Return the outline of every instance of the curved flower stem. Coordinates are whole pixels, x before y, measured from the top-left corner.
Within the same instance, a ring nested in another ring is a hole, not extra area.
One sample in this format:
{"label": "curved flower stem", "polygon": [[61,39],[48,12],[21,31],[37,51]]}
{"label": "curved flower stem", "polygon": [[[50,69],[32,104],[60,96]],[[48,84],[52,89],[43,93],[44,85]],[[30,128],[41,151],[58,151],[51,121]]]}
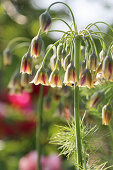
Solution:
{"label": "curved flower stem", "polygon": [[69,24],[64,20],[60,18],[52,18],[52,20],[57,20],[61,21],[67,25],[71,32],[73,32],[73,31]]}
{"label": "curved flower stem", "polygon": [[23,42],[19,44],[18,44],[11,50],[12,52],[16,49],[28,46],[31,44],[27,42]]}
{"label": "curved flower stem", "polygon": [[[81,143],[80,130],[79,111],[79,86],[78,88],[77,83],[75,83],[74,86],[74,112],[75,126],[76,142],[77,159],[77,164],[78,170],[80,170],[80,167],[82,167],[82,158]],[[77,74],[77,78],[79,81],[79,61],[80,57],[81,53],[80,55],[80,49],[81,41],[78,36],[75,40],[74,47],[74,63],[76,70]]]}
{"label": "curved flower stem", "polygon": [[38,124],[36,128],[36,147],[38,155],[37,162],[37,170],[41,170],[40,157],[41,159],[41,147],[40,138],[41,134],[42,122],[43,106],[43,86],[40,87],[40,92],[39,105],[37,113],[37,117],[39,121],[38,120]]}
{"label": "curved flower stem", "polygon": [[13,46],[14,47],[13,43],[14,44],[19,41],[28,41],[29,39],[25,37],[17,37],[13,39],[8,43],[7,47],[10,48],[11,48],[12,44]]}
{"label": "curved flower stem", "polygon": [[77,30],[75,22],[75,18],[71,9],[66,3],[62,2],[58,2],[60,1],[53,3],[48,7],[48,10],[50,10],[50,8],[54,5],[59,3],[65,5],[69,10],[72,16],[74,27],[75,33]]}

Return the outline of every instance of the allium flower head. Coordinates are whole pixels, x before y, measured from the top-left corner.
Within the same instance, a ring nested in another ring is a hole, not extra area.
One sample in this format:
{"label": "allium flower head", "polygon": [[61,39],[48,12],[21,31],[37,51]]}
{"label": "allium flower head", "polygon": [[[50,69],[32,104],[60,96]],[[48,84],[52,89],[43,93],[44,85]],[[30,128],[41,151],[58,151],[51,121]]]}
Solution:
{"label": "allium flower head", "polygon": [[106,105],[102,108],[102,124],[105,125],[109,125],[110,119],[111,121],[112,114],[113,110],[112,112],[112,107],[108,104]]}
{"label": "allium flower head", "polygon": [[64,82],[63,83],[68,86],[73,86],[74,84],[77,80],[76,71],[74,66],[72,62],[67,66],[67,67],[64,78]]}
{"label": "allium flower head", "polygon": [[99,91],[97,92],[96,92],[91,96],[90,103],[90,107],[92,107],[92,108],[97,106],[102,100],[104,96],[104,93]]}
{"label": "allium flower head", "polygon": [[30,53],[26,53],[23,57],[21,62],[20,73],[23,73],[32,74],[32,59],[30,55]]}
{"label": "allium flower head", "polygon": [[40,56],[42,49],[43,44],[43,40],[42,40],[41,36],[38,35],[32,39],[31,46],[31,56],[36,58]]}
{"label": "allium flower head", "polygon": [[11,52],[9,48],[6,48],[3,53],[3,60],[4,66],[8,66],[11,65],[12,61],[12,56]]}
{"label": "allium flower head", "polygon": [[82,73],[79,80],[79,86],[91,88],[92,86],[92,77],[91,73],[89,69],[85,69]]}
{"label": "allium flower head", "polygon": [[94,51],[89,57],[89,66],[90,70],[95,71],[96,71],[97,65],[97,57]]}
{"label": "allium flower head", "polygon": [[40,22],[40,27],[42,31],[47,33],[51,24],[51,17],[48,11],[45,11],[45,12],[41,14],[39,18]]}
{"label": "allium flower head", "polygon": [[113,72],[113,62],[111,57],[110,56],[106,56],[104,60],[103,61],[103,65],[102,69],[104,77],[106,80],[111,80]]}
{"label": "allium flower head", "polygon": [[50,75],[49,79],[49,83],[51,87],[62,87],[62,83],[61,78],[59,74],[59,71],[56,69],[54,69],[52,73]]}
{"label": "allium flower head", "polygon": [[47,86],[49,85],[48,76],[44,68],[42,67],[40,67],[40,68],[37,72],[34,78],[31,82],[31,83],[35,83],[33,84],[37,85],[41,84]]}

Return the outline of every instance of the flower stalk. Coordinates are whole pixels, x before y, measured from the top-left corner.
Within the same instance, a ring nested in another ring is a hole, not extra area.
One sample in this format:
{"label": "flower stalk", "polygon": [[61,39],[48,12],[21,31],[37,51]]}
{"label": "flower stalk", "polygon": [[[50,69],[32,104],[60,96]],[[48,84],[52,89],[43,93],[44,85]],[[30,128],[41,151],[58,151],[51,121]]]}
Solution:
{"label": "flower stalk", "polygon": [[[81,144],[80,132],[79,115],[79,86],[78,88],[77,83],[75,83],[74,86],[74,114],[75,126],[76,142],[77,160],[78,170],[80,169],[81,166],[82,168],[82,159]],[[81,42],[79,37],[78,36],[75,40],[74,47],[74,62],[76,70],[77,78],[78,81],[79,79],[79,66],[80,50]]]}
{"label": "flower stalk", "polygon": [[38,105],[39,103],[39,105],[37,113],[38,121],[39,119],[36,129],[36,147],[38,155],[37,164],[37,170],[41,170],[40,157],[41,159],[41,135],[42,121],[43,107],[43,86],[41,86],[40,89],[40,99]]}

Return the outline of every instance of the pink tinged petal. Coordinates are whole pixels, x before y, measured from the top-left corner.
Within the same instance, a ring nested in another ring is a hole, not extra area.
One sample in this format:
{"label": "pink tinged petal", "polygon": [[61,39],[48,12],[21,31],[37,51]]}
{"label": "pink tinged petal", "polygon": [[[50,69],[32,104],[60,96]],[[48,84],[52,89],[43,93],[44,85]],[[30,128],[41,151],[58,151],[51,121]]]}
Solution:
{"label": "pink tinged petal", "polygon": [[86,76],[84,75],[83,75],[80,81],[80,84],[81,86],[85,84],[86,80]]}

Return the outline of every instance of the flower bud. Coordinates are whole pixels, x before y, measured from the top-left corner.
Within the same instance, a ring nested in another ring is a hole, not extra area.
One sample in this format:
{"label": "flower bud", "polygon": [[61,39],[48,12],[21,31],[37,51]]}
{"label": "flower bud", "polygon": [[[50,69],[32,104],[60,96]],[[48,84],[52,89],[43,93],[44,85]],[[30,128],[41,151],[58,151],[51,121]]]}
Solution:
{"label": "flower bud", "polygon": [[68,65],[70,64],[71,60],[71,55],[69,54],[65,57],[64,62],[64,63],[63,67],[66,72],[66,70]]}
{"label": "flower bud", "polygon": [[62,57],[63,44],[60,43],[57,47],[57,55],[59,58],[60,60]]}
{"label": "flower bud", "polygon": [[57,69],[54,69],[52,73],[50,74],[49,81],[51,87],[62,87],[62,83],[59,73]]}
{"label": "flower bud", "polygon": [[34,78],[30,83],[35,83],[33,84],[37,85],[41,84],[47,86],[49,85],[48,76],[44,68],[42,67],[40,67],[36,74]]}
{"label": "flower bud", "polygon": [[10,88],[10,93],[13,94],[17,93],[21,93],[21,82],[20,84],[21,80],[21,74],[17,72],[15,72],[10,81],[8,85],[9,90]]}
{"label": "flower bud", "polygon": [[41,36],[38,35],[32,39],[31,46],[31,56],[36,58],[40,56],[42,49],[43,44],[43,40],[42,40]]}
{"label": "flower bud", "polygon": [[103,64],[102,69],[104,77],[106,80],[110,80],[112,78],[113,70],[113,62],[111,57],[107,56],[106,56],[103,61]]}
{"label": "flower bud", "polygon": [[30,55],[30,53],[26,53],[23,57],[21,61],[20,73],[23,73],[32,74],[32,59]]}
{"label": "flower bud", "polygon": [[66,70],[64,78],[64,82],[63,83],[68,86],[73,86],[74,84],[77,80],[76,71],[74,66],[72,62],[68,65],[68,66]]}
{"label": "flower bud", "polygon": [[112,113],[112,107],[111,106],[107,104],[108,105],[105,105],[102,109],[102,124],[105,125],[109,125],[110,119],[111,121]]}
{"label": "flower bud", "polygon": [[90,70],[95,71],[96,71],[97,63],[97,57],[94,51],[89,57],[89,66]]}
{"label": "flower bud", "polygon": [[104,97],[104,93],[99,91],[97,92],[96,92],[91,96],[90,103],[90,107],[92,107],[92,108],[97,106],[102,100]]}
{"label": "flower bud", "polygon": [[4,66],[8,66],[11,65],[12,61],[12,56],[11,52],[9,48],[6,48],[3,53],[3,60]]}
{"label": "flower bud", "polygon": [[25,73],[26,74],[22,74],[21,77],[21,86],[24,87],[28,86],[28,85],[30,82],[30,76],[29,75]]}
{"label": "flower bud", "polygon": [[40,15],[39,19],[40,23],[40,27],[42,31],[47,33],[51,24],[51,17],[48,11],[46,11]]}
{"label": "flower bud", "polygon": [[92,77],[91,73],[89,69],[85,69],[82,73],[79,80],[79,86],[91,88],[92,86]]}

